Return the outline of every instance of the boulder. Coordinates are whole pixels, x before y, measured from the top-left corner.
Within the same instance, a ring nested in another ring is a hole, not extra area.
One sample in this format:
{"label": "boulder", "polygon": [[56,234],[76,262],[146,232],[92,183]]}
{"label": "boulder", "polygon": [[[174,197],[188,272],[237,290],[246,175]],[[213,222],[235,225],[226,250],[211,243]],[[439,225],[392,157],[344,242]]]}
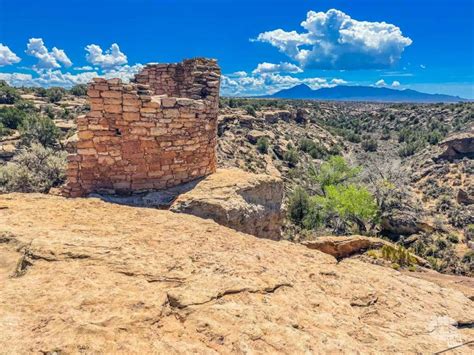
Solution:
{"label": "boulder", "polygon": [[462,189],[459,189],[458,192],[456,199],[459,204],[468,205],[474,204],[474,196],[470,195],[469,193]]}
{"label": "boulder", "polygon": [[0,144],[0,160],[10,160],[16,153],[18,149],[16,145],[14,144],[9,143],[5,144]]}
{"label": "boulder", "polygon": [[396,236],[403,235],[410,235],[415,234],[421,232],[425,232],[432,233],[436,229],[427,222],[417,213],[413,211],[405,210],[394,210],[389,214],[382,216],[381,221],[381,226],[384,231]]}
{"label": "boulder", "polygon": [[251,129],[253,126],[254,123],[262,119],[259,119],[250,115],[240,115],[237,120],[240,127],[245,128]]}
{"label": "boulder", "polygon": [[315,249],[327,254],[334,256],[337,259],[342,259],[353,255],[362,253],[370,249],[378,249],[390,243],[379,238],[360,236],[328,236],[324,237],[319,237],[314,240],[303,241],[302,244],[311,249]]}
{"label": "boulder", "polygon": [[295,118],[295,122],[299,124],[306,124],[309,120],[309,111],[306,109],[302,108],[298,108],[296,114]]}
{"label": "boulder", "polygon": [[280,110],[276,111],[269,111],[263,112],[264,121],[270,124],[274,124],[280,121],[281,120],[282,121],[289,122],[292,117],[292,113],[290,111],[286,110]]}
{"label": "boulder", "polygon": [[464,158],[465,157],[472,159],[474,158],[474,130],[472,131],[462,132],[451,135],[440,143],[440,147],[444,149],[444,152],[439,155],[437,159],[444,159],[450,161]]}
{"label": "boulder", "polygon": [[200,181],[189,191],[179,196],[170,207],[170,211],[190,214],[207,219],[211,219],[224,226],[259,237],[273,239],[280,239],[280,230],[283,216],[281,210],[283,195],[283,183],[281,179],[268,175],[248,173],[238,169],[218,169],[216,173],[211,175]]}
{"label": "boulder", "polygon": [[264,131],[252,130],[247,133],[247,138],[250,143],[255,144],[257,143],[258,139],[265,137],[269,139],[274,139],[275,137],[273,133],[268,131]]}
{"label": "boulder", "polygon": [[[0,194],[0,344],[4,352],[14,354],[47,353],[65,354],[76,353],[101,354],[123,353],[162,354],[220,354],[403,353],[434,353],[469,342],[473,337],[474,308],[471,301],[457,289],[457,282],[451,282],[443,286],[390,269],[350,258],[337,262],[333,257],[294,243],[259,239],[194,216],[153,209],[135,208],[107,203],[91,198],[68,199],[40,194]],[[470,353],[468,344],[451,353]]]}

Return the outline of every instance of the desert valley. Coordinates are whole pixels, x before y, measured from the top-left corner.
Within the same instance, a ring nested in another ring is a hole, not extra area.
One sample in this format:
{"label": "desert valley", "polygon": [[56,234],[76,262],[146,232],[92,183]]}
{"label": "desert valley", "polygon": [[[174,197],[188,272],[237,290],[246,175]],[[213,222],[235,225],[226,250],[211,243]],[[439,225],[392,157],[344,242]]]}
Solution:
{"label": "desert valley", "polygon": [[472,30],[474,3],[470,0],[400,0],[396,2],[307,0],[171,1],[0,1],[0,354],[474,354],[474,34]]}

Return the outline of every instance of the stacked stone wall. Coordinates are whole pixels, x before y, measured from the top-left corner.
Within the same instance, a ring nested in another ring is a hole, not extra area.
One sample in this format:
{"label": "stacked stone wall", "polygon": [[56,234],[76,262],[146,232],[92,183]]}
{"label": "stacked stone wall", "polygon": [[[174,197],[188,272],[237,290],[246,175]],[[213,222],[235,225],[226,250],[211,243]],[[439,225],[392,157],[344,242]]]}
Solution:
{"label": "stacked stone wall", "polygon": [[88,92],[90,111],[86,116],[77,118],[78,139],[75,152],[68,156],[68,179],[65,191],[71,197],[87,195],[92,192],[127,193],[171,187],[216,172],[216,139],[220,71],[215,61],[204,59],[194,59],[175,64],[151,64],[146,66],[130,84],[124,84],[118,79],[95,79],[89,86]]}

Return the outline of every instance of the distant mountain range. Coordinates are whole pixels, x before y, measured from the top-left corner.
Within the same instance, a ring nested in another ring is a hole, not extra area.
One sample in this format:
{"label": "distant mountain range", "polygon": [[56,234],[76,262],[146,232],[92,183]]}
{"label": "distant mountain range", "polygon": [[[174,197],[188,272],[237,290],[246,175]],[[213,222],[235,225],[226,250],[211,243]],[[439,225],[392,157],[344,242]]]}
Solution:
{"label": "distant mountain range", "polygon": [[282,90],[270,95],[262,96],[268,98],[303,99],[325,100],[348,101],[391,102],[410,102],[425,103],[450,102],[471,101],[457,96],[453,96],[441,94],[432,94],[424,93],[409,89],[399,90],[381,87],[359,86],[337,86],[329,88],[323,88],[315,90],[304,84],[300,84],[291,88]]}

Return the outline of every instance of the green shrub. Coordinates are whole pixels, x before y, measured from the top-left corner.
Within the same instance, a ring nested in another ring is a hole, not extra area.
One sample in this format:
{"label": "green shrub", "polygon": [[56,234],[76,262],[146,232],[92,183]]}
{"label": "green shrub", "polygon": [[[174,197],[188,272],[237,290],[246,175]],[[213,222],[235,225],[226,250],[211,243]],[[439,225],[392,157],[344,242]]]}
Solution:
{"label": "green shrub", "polygon": [[377,250],[371,249],[366,252],[366,255],[374,259],[378,259],[379,257],[379,252]]}
{"label": "green shrub", "polygon": [[25,114],[30,113],[35,113],[37,110],[35,106],[31,101],[25,100],[20,100],[15,103],[15,107],[19,110],[25,113]]}
{"label": "green shrub", "polygon": [[437,258],[432,256],[429,256],[426,258],[432,268],[436,271],[442,271],[445,266],[443,261]]}
{"label": "green shrub", "polygon": [[250,116],[256,117],[256,111],[255,107],[251,105],[247,105],[246,107],[245,105],[245,110],[248,115],[252,115]]}
{"label": "green shrub", "polygon": [[305,138],[304,138],[299,142],[299,146],[298,144],[300,150],[307,153],[313,148],[315,144],[312,140]]}
{"label": "green shrub", "polygon": [[466,227],[464,232],[466,241],[474,240],[474,224],[470,224]]}
{"label": "green shrub", "polygon": [[406,143],[408,144],[404,144],[398,151],[399,156],[402,157],[406,157],[414,155],[417,151],[419,149],[417,144],[411,143]]}
{"label": "green shrub", "polygon": [[1,122],[0,124],[0,137],[7,136],[11,134],[12,132],[12,130],[8,128],[4,127],[4,126]]}
{"label": "green shrub", "polygon": [[309,209],[309,196],[305,190],[301,187],[297,187],[289,197],[288,206],[288,215],[290,220],[297,225],[301,225],[303,220],[307,214]]}
{"label": "green shrub", "polygon": [[459,237],[457,235],[453,234],[449,234],[447,238],[449,242],[456,244],[459,243]]}
{"label": "green shrub", "polygon": [[258,151],[263,154],[266,154],[268,151],[269,146],[269,142],[268,138],[264,137],[259,137],[261,138],[258,138],[256,145]]}
{"label": "green shrub", "polygon": [[295,167],[298,162],[299,158],[298,156],[298,152],[292,147],[291,147],[284,153],[283,158],[288,164],[291,167]]}
{"label": "green shrub", "polygon": [[361,170],[359,167],[352,167],[347,163],[343,157],[339,156],[332,156],[329,160],[321,165],[318,170],[311,167],[309,171],[312,179],[319,184],[324,192],[326,187],[330,185],[336,185],[348,182],[359,174]]}
{"label": "green shrub", "polygon": [[417,264],[417,259],[406,249],[400,245],[396,247],[389,245],[384,245],[381,250],[382,258],[397,264],[401,266],[408,266]]}
{"label": "green shrub", "polygon": [[439,131],[436,130],[429,133],[428,137],[428,141],[431,145],[435,145],[439,143],[442,140],[443,136]]}
{"label": "green shrub", "polygon": [[49,148],[45,148],[40,144],[34,143],[29,147],[23,148],[10,162],[3,166],[0,166],[0,192],[41,192],[45,193],[49,191],[51,187],[57,186],[63,182],[65,178],[66,162],[67,153],[63,151],[57,152]]}
{"label": "green shrub", "polygon": [[319,203],[325,211],[326,216],[327,215],[332,213],[337,215],[342,221],[353,222],[357,223],[359,230],[362,229],[360,223],[367,223],[374,220],[378,211],[377,205],[374,196],[364,187],[351,184],[349,185],[329,185],[326,189],[326,196],[322,197],[317,197]]}
{"label": "green shrub", "polygon": [[34,92],[39,96],[42,97],[46,97],[48,92],[48,90],[47,89],[42,87],[37,87],[39,88],[34,88]]}
{"label": "green shrub", "polygon": [[446,249],[448,246],[448,241],[442,238],[437,238],[435,242],[437,248],[440,250]]}
{"label": "green shrub", "polygon": [[309,208],[307,213],[303,219],[303,226],[307,229],[315,229],[325,225],[328,218],[329,218],[329,214],[324,205],[318,198],[313,196],[309,201]]}
{"label": "green shrub", "polygon": [[66,92],[67,91],[63,88],[59,87],[52,87],[48,89],[47,88],[46,95],[51,103],[55,103],[60,101],[63,97]]}
{"label": "green shrub", "polygon": [[21,143],[24,145],[29,145],[34,142],[38,142],[47,147],[52,147],[56,145],[59,137],[59,130],[51,119],[47,117],[34,115],[28,115],[22,122],[19,128],[21,135]]}
{"label": "green shrub", "polygon": [[19,101],[21,97],[17,90],[17,89],[14,88],[8,85],[4,80],[0,80],[0,104],[13,104],[18,101]]}
{"label": "green shrub", "polygon": [[391,138],[391,134],[390,130],[386,127],[385,127],[382,132],[381,137],[382,140],[389,140]]}
{"label": "green shrub", "polygon": [[361,136],[355,132],[350,130],[346,133],[345,138],[348,140],[353,143],[360,143],[361,141]]}
{"label": "green shrub", "polygon": [[468,250],[464,255],[462,261],[466,263],[474,263],[474,250]]}
{"label": "green shrub", "polygon": [[25,118],[26,116],[25,112],[24,112],[16,107],[1,107],[0,110],[0,122],[4,127],[12,129],[17,129],[18,127],[22,122]]}
{"label": "green shrub", "polygon": [[376,140],[372,138],[369,139],[365,140],[364,140],[361,145],[364,150],[368,152],[373,152],[377,151],[378,147],[378,144]]}
{"label": "green shrub", "polygon": [[53,105],[46,105],[46,107],[44,107],[44,114],[50,118],[50,119],[54,119],[56,115],[56,113],[53,107]]}
{"label": "green shrub", "polygon": [[87,94],[87,85],[85,84],[79,84],[74,86],[70,89],[70,93],[75,96],[86,96]]}
{"label": "green shrub", "polygon": [[299,143],[299,149],[304,152],[310,154],[310,156],[314,159],[324,159],[330,154],[326,148],[320,144],[306,138],[303,138]]}

